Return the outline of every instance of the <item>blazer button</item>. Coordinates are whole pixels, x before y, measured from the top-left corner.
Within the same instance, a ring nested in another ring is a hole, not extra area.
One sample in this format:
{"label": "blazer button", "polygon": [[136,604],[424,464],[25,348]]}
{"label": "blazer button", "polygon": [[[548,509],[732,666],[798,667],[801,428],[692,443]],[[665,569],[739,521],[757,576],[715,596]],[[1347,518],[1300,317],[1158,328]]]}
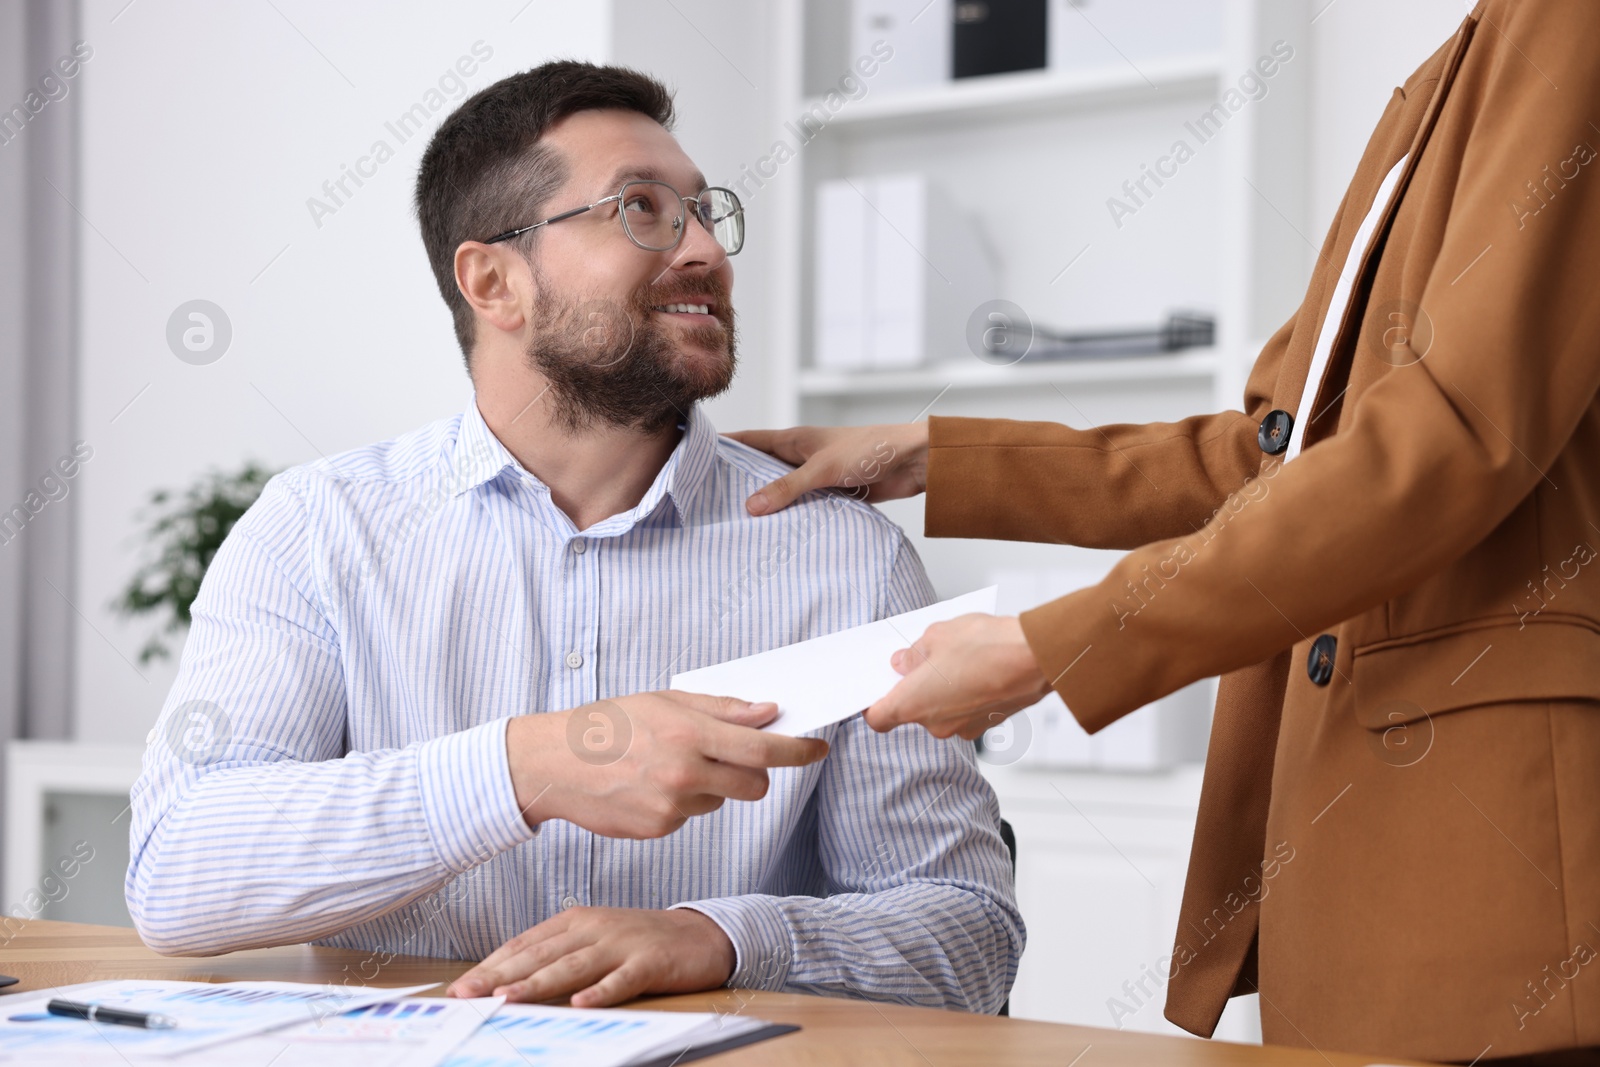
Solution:
{"label": "blazer button", "polygon": [[1330,682],[1334,672],[1334,665],[1337,645],[1336,638],[1330,634],[1323,634],[1313,641],[1308,658],[1307,667],[1309,679],[1314,685],[1325,686]]}
{"label": "blazer button", "polygon": [[1269,455],[1280,455],[1288,448],[1294,421],[1292,416],[1286,411],[1280,409],[1271,411],[1261,422],[1258,431],[1258,443],[1262,451]]}

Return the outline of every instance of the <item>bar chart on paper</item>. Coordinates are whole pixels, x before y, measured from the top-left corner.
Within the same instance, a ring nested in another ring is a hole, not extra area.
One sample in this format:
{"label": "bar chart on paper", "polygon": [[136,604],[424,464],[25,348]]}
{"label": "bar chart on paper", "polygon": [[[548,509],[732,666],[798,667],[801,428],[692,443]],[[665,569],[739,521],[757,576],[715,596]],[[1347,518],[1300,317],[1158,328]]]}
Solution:
{"label": "bar chart on paper", "polygon": [[[468,999],[427,998],[386,1000],[336,1015],[229,1043],[226,1061],[233,1067],[347,1067],[356,1062],[384,1063],[387,1067],[433,1067],[468,1039],[504,1002],[503,996]],[[176,1065],[199,1064],[209,1053],[175,1059]]]}
{"label": "bar chart on paper", "polygon": [[512,1004],[505,1006],[439,1067],[622,1067],[680,1060],[693,1051],[785,1033],[793,1027],[778,1027],[755,1018],[719,1014],[593,1010]]}

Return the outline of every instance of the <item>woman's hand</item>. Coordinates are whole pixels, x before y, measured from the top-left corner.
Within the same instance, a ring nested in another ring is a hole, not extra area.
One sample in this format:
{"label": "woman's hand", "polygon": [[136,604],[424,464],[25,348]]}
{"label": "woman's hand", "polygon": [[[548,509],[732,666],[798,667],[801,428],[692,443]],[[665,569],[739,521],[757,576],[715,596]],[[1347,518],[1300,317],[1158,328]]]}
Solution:
{"label": "woman's hand", "polygon": [[924,422],[908,424],[842,428],[798,427],[776,431],[741,431],[726,436],[797,466],[796,470],[768,484],[750,497],[746,506],[751,515],[765,515],[784,509],[803,493],[832,486],[854,491],[856,498],[872,502],[910,497],[925,491],[928,447],[928,425]]}
{"label": "woman's hand", "polygon": [[905,723],[918,723],[939,739],[957,735],[972,741],[1014,713],[1039,701],[1051,690],[1026,640],[1018,618],[971,613],[929,627],[913,647],[896,652],[890,662],[903,677],[893,690],[865,712],[868,724],[883,733]]}

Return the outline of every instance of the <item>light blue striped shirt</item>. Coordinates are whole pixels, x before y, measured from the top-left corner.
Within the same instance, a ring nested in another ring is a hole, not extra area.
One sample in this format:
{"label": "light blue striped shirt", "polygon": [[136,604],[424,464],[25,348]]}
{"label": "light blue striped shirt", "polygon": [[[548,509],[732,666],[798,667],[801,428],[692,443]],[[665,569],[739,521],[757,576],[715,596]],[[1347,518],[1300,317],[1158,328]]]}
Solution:
{"label": "light blue striped shirt", "polygon": [[816,494],[776,516],[749,518],[744,498],[788,468],[716,433],[700,408],[639,506],[580,532],[493,434],[473,403],[463,413],[398,438],[292,469],[274,478],[218,551],[195,602],[184,656],[133,792],[128,904],[142,938],[161,952],[201,954],[308,941],[374,952],[354,981],[372,981],[392,953],[481,959],[511,937],[572,905],[651,908],[690,904],[724,929],[737,951],[733,986],[842,995],[993,1012],[1009,992],[1025,937],[993,793],[979,773],[970,743],[936,740],[914,726],[879,736],[858,717],[827,729],[831,755],[811,767],[775,769],[764,800],[729,803],[657,841],[611,840],[558,820],[530,829],[520,817],[509,775],[504,733],[509,717],[667,687],[669,676],[908,611],[933,599],[922,565],[903,533],[871,508],[836,494]]}

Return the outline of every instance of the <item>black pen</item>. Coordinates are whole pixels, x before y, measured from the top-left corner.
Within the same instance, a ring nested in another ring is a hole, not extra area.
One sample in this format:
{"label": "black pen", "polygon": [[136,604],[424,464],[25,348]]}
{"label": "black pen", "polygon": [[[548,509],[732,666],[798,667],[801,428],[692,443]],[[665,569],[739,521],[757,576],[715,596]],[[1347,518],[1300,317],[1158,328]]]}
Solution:
{"label": "black pen", "polygon": [[117,1009],[59,999],[51,999],[47,1006],[48,1013],[54,1015],[149,1029],[170,1029],[178,1027],[177,1020],[167,1015]]}

